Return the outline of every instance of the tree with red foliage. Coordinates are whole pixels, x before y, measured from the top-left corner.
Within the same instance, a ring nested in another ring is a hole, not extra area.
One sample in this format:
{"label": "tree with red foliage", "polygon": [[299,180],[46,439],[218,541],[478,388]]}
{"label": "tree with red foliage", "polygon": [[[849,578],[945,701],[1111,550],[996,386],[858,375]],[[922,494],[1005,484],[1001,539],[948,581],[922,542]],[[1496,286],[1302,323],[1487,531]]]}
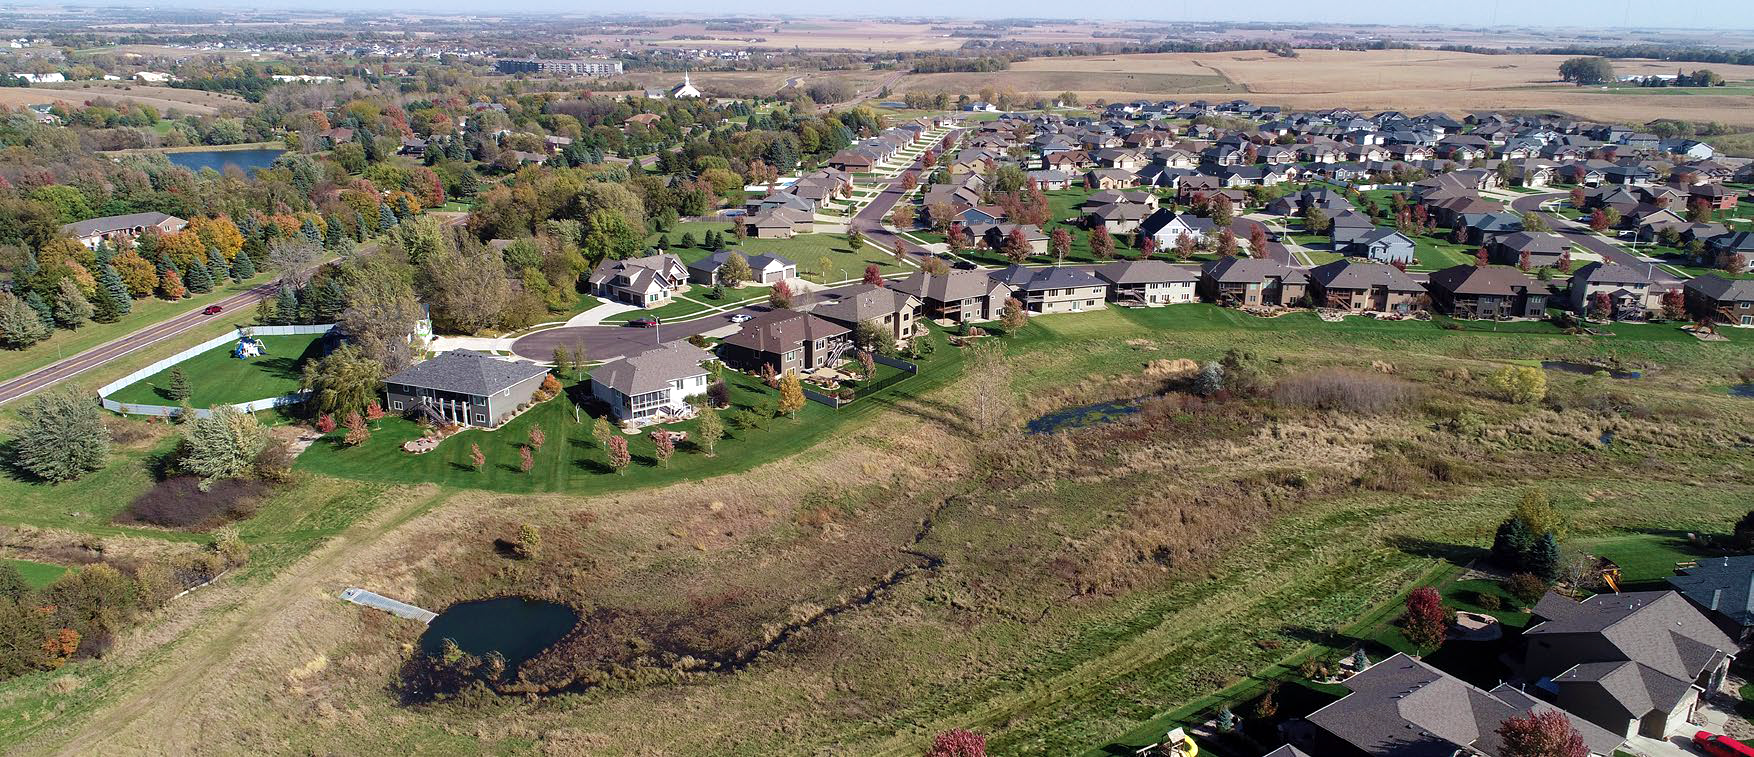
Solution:
{"label": "tree with red foliage", "polygon": [[778,309],[791,309],[793,304],[793,294],[789,285],[786,281],[782,279],[774,284],[769,293],[769,306]]}
{"label": "tree with red foliage", "polygon": [[520,471],[527,474],[534,468],[534,460],[532,452],[529,446],[525,445],[519,445],[520,467]]}
{"label": "tree with red foliage", "polygon": [[1056,228],[1050,236],[1050,251],[1055,255],[1057,260],[1062,262],[1070,250],[1072,240],[1069,231],[1064,228]]}
{"label": "tree with red foliage", "polygon": [[622,474],[631,462],[631,456],[626,438],[619,434],[610,437],[607,446],[607,461],[610,466],[618,475]]}
{"label": "tree with red foliage", "polygon": [[1488,250],[1482,247],[1477,250],[1474,263],[1477,268],[1483,268],[1488,266],[1490,261]]}
{"label": "tree with red foliage", "polygon": [[1222,257],[1235,257],[1238,253],[1236,235],[1230,228],[1226,227],[1221,230],[1218,241],[1218,254]]}
{"label": "tree with red foliage", "polygon": [[984,736],[965,729],[954,729],[937,734],[933,739],[932,744],[926,753],[926,757],[984,757],[986,753],[986,742]]}
{"label": "tree with red foliage", "polygon": [[1526,250],[1521,253],[1519,258],[1518,267],[1521,271],[1526,272],[1530,271],[1532,267],[1532,260],[1530,252]]}
{"label": "tree with red foliage", "polygon": [[1574,187],[1570,192],[1570,203],[1573,208],[1581,209],[1584,205],[1586,201],[1586,191],[1581,187]]}
{"label": "tree with red foliage", "polygon": [[877,265],[873,263],[867,265],[863,275],[862,283],[877,287],[883,287],[886,283]]}
{"label": "tree with red foliage", "polygon": [[1663,317],[1668,320],[1681,320],[1686,316],[1685,297],[1682,289],[1671,289],[1663,294],[1661,308]]}
{"label": "tree with red foliage", "polygon": [[1197,243],[1193,236],[1188,233],[1184,232],[1177,236],[1175,243],[1175,255],[1178,260],[1184,261],[1190,259],[1196,251]]}
{"label": "tree with red foliage", "polygon": [[967,247],[966,235],[963,227],[959,225],[951,225],[945,234],[946,243],[951,253],[958,253]]}
{"label": "tree with red foliage", "polygon": [[385,412],[377,401],[373,400],[367,404],[364,417],[368,421],[372,421],[379,420],[385,417]]}
{"label": "tree with red foliage", "polygon": [[1408,267],[1407,261],[1398,259],[1391,262],[1390,265],[1402,272],[1406,271]]}
{"label": "tree with red foliage", "polygon": [[476,471],[482,470],[486,462],[484,453],[477,443],[471,443],[470,456],[472,465]]}
{"label": "tree with red foliage", "polygon": [[1258,257],[1264,255],[1268,241],[1267,233],[1264,224],[1256,223],[1251,226],[1249,238],[1249,243],[1251,251],[1251,255]]}
{"label": "tree with red foliage", "polygon": [[357,446],[369,440],[370,432],[364,419],[357,413],[350,413],[343,421],[342,426],[348,430],[342,442],[349,447]]}
{"label": "tree with red foliage", "polygon": [[1157,251],[1157,243],[1155,237],[1147,234],[1141,234],[1138,247],[1141,251],[1143,257],[1150,257]]}
{"label": "tree with red foliage", "polygon": [[1705,198],[1698,198],[1689,204],[1687,216],[1687,220],[1694,223],[1708,223],[1712,221],[1712,210],[1710,205]]}
{"label": "tree with red foliage", "polygon": [[1089,239],[1089,245],[1092,255],[1099,259],[1106,260],[1112,258],[1114,250],[1114,242],[1105,225],[1099,224],[1092,229]]}
{"label": "tree with red foliage", "polygon": [[918,176],[916,172],[909,171],[903,174],[900,180],[900,185],[903,192],[910,192],[918,187]]}
{"label": "tree with red foliage", "polygon": [[1503,743],[1498,751],[1499,757],[1587,757],[1589,750],[1581,734],[1562,711],[1554,709],[1545,709],[1511,717],[1502,722],[1496,730]]}
{"label": "tree with red foliage", "polygon": [[671,432],[661,429],[653,433],[653,438],[656,458],[662,467],[668,467],[675,450],[675,441]]}
{"label": "tree with red foliage", "polygon": [[1589,217],[1587,223],[1590,229],[1596,232],[1602,232],[1609,228],[1610,222],[1605,212],[1601,209],[1596,209]]}
{"label": "tree with red foliage", "polygon": [[545,433],[541,427],[533,425],[528,432],[529,446],[534,450],[538,451],[544,446],[546,439]]}
{"label": "tree with red foliage", "polygon": [[1599,291],[1590,295],[1589,300],[1588,313],[1589,317],[1605,321],[1611,319],[1613,312],[1613,306],[1612,301],[1607,292]]}
{"label": "tree with red foliage", "polygon": [[1448,622],[1448,612],[1442,604],[1441,596],[1432,587],[1419,587],[1409,595],[1405,603],[1406,609],[1402,619],[1403,632],[1411,643],[1425,650],[1431,650],[1441,646],[1447,636]]}
{"label": "tree with red foliage", "polygon": [[332,414],[323,414],[317,421],[315,426],[318,431],[325,434],[333,431],[337,425],[335,420]]}
{"label": "tree with red foliage", "polygon": [[891,224],[904,231],[913,229],[915,218],[915,213],[913,205],[902,203],[896,205],[891,214]]}
{"label": "tree with red foliage", "polygon": [[1570,271],[1572,263],[1570,256],[1569,251],[1563,251],[1556,262],[1555,267],[1560,273],[1565,273]]}
{"label": "tree with red foliage", "polygon": [[1026,236],[1021,228],[1013,228],[1006,236],[1002,242],[1001,251],[1011,262],[1020,263],[1027,259],[1033,250]]}

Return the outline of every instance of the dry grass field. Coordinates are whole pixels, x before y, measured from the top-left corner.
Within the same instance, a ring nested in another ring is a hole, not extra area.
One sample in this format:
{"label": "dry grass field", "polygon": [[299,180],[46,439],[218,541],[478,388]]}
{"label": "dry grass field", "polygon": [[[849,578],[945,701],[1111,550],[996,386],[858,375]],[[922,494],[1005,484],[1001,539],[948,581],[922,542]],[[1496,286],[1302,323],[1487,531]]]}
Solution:
{"label": "dry grass field", "polygon": [[35,86],[28,88],[0,88],[0,104],[22,106],[56,101],[76,105],[98,98],[139,103],[157,108],[164,116],[174,113],[205,115],[216,113],[225,105],[248,105],[246,101],[237,96],[203,91],[150,86],[128,82],[70,82],[66,83]]}
{"label": "dry grass field", "polygon": [[[942,24],[909,23],[871,20],[795,19],[767,22],[755,31],[730,31],[708,30],[704,24],[685,24],[658,28],[648,35],[633,37],[645,44],[669,47],[687,47],[745,45],[774,49],[846,50],[876,52],[920,52],[958,49],[969,38],[951,36],[949,28],[970,28],[971,22],[946,22]],[[1040,43],[1086,43],[1097,41],[1090,33],[1106,27],[1100,24],[1063,24],[1021,29],[1006,35],[1006,39]],[[615,40],[605,37],[595,39],[607,43],[626,38],[618,36]],[[671,39],[679,35],[707,39]],[[1123,28],[1118,24],[1109,24],[1113,28]]]}

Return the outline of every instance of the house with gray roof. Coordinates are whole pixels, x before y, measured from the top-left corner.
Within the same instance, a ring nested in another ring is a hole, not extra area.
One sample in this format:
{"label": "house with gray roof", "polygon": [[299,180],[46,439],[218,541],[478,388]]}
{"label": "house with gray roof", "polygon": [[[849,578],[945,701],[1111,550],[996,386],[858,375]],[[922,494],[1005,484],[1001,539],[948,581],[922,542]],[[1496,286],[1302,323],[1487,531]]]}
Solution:
{"label": "house with gray roof", "polygon": [[1496,730],[1508,719],[1554,710],[1565,716],[1583,737],[1589,755],[1609,756],[1626,738],[1592,724],[1584,718],[1531,697],[1513,687],[1501,685],[1488,692],[1403,653],[1389,657],[1345,680],[1349,694],[1305,717],[1308,727],[1291,729],[1292,745],[1311,755],[1330,757],[1498,757],[1505,745]]}
{"label": "house with gray roof", "polygon": [[1303,270],[1290,267],[1268,258],[1227,257],[1203,264],[1198,290],[1203,299],[1223,305],[1238,307],[1253,306],[1291,306],[1304,300],[1308,279]]}
{"label": "house with gray roof", "polygon": [[928,319],[956,321],[988,321],[997,319],[1005,301],[1012,293],[1011,287],[988,276],[983,270],[952,270],[944,274],[917,272],[905,278],[886,282],[889,288],[918,298],[922,302],[921,312]]}
{"label": "house with gray roof", "polygon": [[1395,263],[1410,264],[1415,263],[1416,243],[1411,238],[1395,229],[1389,228],[1374,228],[1359,235],[1343,246],[1336,243],[1333,249],[1347,255],[1362,256],[1378,263],[1389,264]]}
{"label": "house with gray roof", "polygon": [[[751,273],[748,283],[759,285],[771,285],[785,279],[797,278],[797,263],[778,255],[756,254],[747,256],[745,260]],[[720,284],[720,271],[733,254],[743,254],[732,250],[721,250],[686,265],[690,283],[711,287]]]}
{"label": "house with gray roof", "polygon": [[1117,304],[1152,307],[1181,303],[1196,302],[1197,272],[1187,267],[1174,265],[1162,260],[1147,259],[1134,261],[1119,261],[1097,266],[1095,276],[1108,283],[1108,300]]}
{"label": "house with gray roof", "polygon": [[148,228],[154,228],[163,233],[172,233],[182,230],[188,223],[183,219],[158,212],[145,212],[89,219],[63,225],[60,231],[73,237],[86,247],[95,249],[104,241],[119,245],[124,241],[131,242]]}
{"label": "house with gray roof", "polygon": [[641,423],[663,416],[680,417],[692,414],[686,398],[706,393],[710,374],[703,364],[714,359],[710,353],[686,342],[671,342],[633,353],[593,369],[590,376],[591,394],[606,405],[617,420]]}
{"label": "house with gray roof", "polygon": [[1393,265],[1349,259],[1342,259],[1314,267],[1308,273],[1311,297],[1318,307],[1340,309],[1355,312],[1365,311],[1404,314],[1424,309],[1425,288]]}
{"label": "house with gray roof", "polygon": [[1730,279],[1713,273],[1691,279],[1685,282],[1684,289],[1688,308],[1693,317],[1713,322],[1745,327],[1754,326],[1754,279]]}
{"label": "house with gray roof", "polygon": [[1526,629],[1521,675],[1551,693],[1559,706],[1614,733],[1663,739],[1692,732],[1689,722],[1704,695],[1718,691],[1738,650],[1736,643],[1684,597],[1673,590],[1594,595],[1580,602],[1550,591],[1534,608],[1535,622]]}
{"label": "house with gray roof", "polygon": [[995,281],[1009,286],[1027,311],[1033,314],[1076,312],[1106,308],[1107,284],[1084,269],[1058,266],[1035,268],[1013,265],[987,274]]}
{"label": "house with gray roof", "polygon": [[688,284],[688,269],[677,256],[665,252],[649,256],[619,260],[603,260],[590,275],[587,280],[593,295],[644,308],[656,307],[669,302],[674,293]]}
{"label": "house with gray roof", "polygon": [[454,350],[439,354],[385,379],[387,406],[392,412],[416,414],[437,422],[488,428],[496,427],[517,413],[520,407],[531,402],[550,369],[536,363],[508,360],[468,350]]}
{"label": "house with gray roof", "polygon": [[916,333],[921,301],[912,295],[898,290],[865,284],[821,292],[817,295],[820,299],[803,308],[812,314],[843,325],[854,330],[862,323],[877,324],[892,335],[898,343],[905,344]]}
{"label": "house with gray roof", "polygon": [[1667,578],[1671,587],[1703,612],[1728,635],[1739,640],[1747,638],[1754,625],[1754,554],[1711,558],[1677,566],[1677,575]]}
{"label": "house with gray roof", "polygon": [[1546,286],[1514,268],[1499,266],[1482,267],[1471,264],[1462,264],[1432,272],[1428,277],[1427,286],[1435,310],[1455,317],[1497,319],[1508,318],[1540,318],[1545,316],[1548,293]]}

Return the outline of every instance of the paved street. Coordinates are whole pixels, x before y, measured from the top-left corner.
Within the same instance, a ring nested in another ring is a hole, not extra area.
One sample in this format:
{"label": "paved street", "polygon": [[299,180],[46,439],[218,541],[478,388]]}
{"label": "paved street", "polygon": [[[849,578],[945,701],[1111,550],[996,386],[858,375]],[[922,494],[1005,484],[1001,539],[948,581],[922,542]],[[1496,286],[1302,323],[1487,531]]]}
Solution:
{"label": "paved street", "polygon": [[1605,260],[1632,267],[1646,269],[1654,283],[1679,284],[1683,279],[1639,258],[1636,254],[1591,232],[1588,228],[1550,212],[1540,211],[1540,206],[1547,202],[1567,198],[1568,192],[1557,193],[1522,196],[1511,202],[1511,208],[1519,213],[1540,212],[1547,219],[1550,227],[1556,232],[1564,235],[1574,244],[1600,256]]}

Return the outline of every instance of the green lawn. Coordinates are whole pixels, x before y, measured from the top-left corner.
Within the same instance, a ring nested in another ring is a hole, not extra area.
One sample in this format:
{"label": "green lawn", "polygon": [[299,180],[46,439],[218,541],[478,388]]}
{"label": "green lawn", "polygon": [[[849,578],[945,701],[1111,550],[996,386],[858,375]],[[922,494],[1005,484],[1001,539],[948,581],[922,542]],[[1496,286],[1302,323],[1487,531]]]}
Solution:
{"label": "green lawn", "polygon": [[[807,449],[848,421],[944,383],[960,373],[960,352],[943,345],[921,364],[921,374],[838,410],[810,401],[794,420],[782,417],[769,420],[761,427],[743,430],[728,423],[726,437],[719,443],[716,457],[707,457],[690,442],[681,443],[668,468],[657,464],[650,435],[626,436],[634,462],[619,476],[607,465],[605,451],[592,439],[590,414],[582,413],[583,423],[574,422],[573,402],[588,399],[588,386],[583,382],[570,387],[566,396],[539,405],[497,431],[467,430],[447,440],[434,452],[416,456],[402,452],[400,444],[419,435],[419,428],[407,420],[391,417],[373,424],[373,438],[356,449],[337,445],[338,433],[316,443],[297,460],[298,469],[346,478],[405,484],[435,483],[451,486],[502,491],[598,491],[642,488],[739,471]],[[727,422],[738,411],[777,400],[777,392],[746,375],[726,370],[723,376],[731,388],[733,408],[720,414]],[[530,428],[542,427],[548,441],[536,454],[534,470],[527,474],[520,471],[518,448],[528,443]],[[471,445],[480,445],[488,461],[479,472],[469,462]],[[687,421],[666,427],[692,433],[699,421]],[[932,338],[943,344],[943,337],[934,331]]]}
{"label": "green lawn", "polygon": [[[49,339],[23,350],[0,350],[0,380],[11,379],[159,322],[196,310],[270,280],[272,275],[264,272],[244,283],[232,283],[208,293],[173,302],[152,298],[133,301],[131,312],[114,323],[92,323],[75,331],[56,329]],[[253,322],[253,313],[238,313],[230,319],[238,322]]]}
{"label": "green lawn", "polygon": [[[868,264],[876,264],[884,273],[914,269],[898,262],[892,255],[867,243],[855,254],[843,234],[817,233],[803,234],[783,239],[747,239],[738,245],[729,232],[731,225],[727,222],[678,222],[667,235],[672,245],[669,251],[688,263],[703,259],[714,252],[699,246],[708,230],[718,231],[724,236],[728,249],[735,250],[748,257],[763,254],[777,255],[797,263],[800,275],[814,274],[823,269],[825,261],[835,280],[859,278]],[[687,248],[678,246],[683,233],[693,234],[697,246]],[[654,234],[648,238],[648,244],[655,245],[660,235]]]}
{"label": "green lawn", "polygon": [[1579,542],[1597,556],[1611,560],[1620,567],[1623,588],[1628,585],[1660,586],[1665,578],[1673,575],[1676,563],[1695,560],[1708,555],[1690,545],[1683,531],[1647,531],[1634,533],[1607,535]]}
{"label": "green lawn", "polygon": [[66,567],[57,564],[18,559],[0,558],[0,563],[5,563],[17,569],[28,585],[34,588],[41,588],[48,585],[68,571]]}
{"label": "green lawn", "polygon": [[322,334],[259,337],[267,347],[267,354],[246,360],[235,359],[231,354],[235,342],[218,346],[114,392],[109,398],[124,404],[176,405],[169,395],[172,371],[180,368],[188,379],[192,392],[190,404],[196,407],[238,403],[281,396],[299,389],[303,361],[320,355]]}
{"label": "green lawn", "polygon": [[1437,270],[1463,264],[1474,264],[1477,247],[1461,244],[1457,244],[1434,236],[1424,235],[1412,236],[1415,242],[1417,263],[1409,268],[1415,270]]}
{"label": "green lawn", "polygon": [[605,318],[603,323],[623,323],[639,318],[651,316],[666,322],[689,317],[706,311],[711,308],[740,303],[763,301],[767,298],[770,287],[747,285],[740,288],[725,290],[725,297],[721,300],[710,299],[710,287],[695,286],[663,306],[655,308],[630,311]]}

